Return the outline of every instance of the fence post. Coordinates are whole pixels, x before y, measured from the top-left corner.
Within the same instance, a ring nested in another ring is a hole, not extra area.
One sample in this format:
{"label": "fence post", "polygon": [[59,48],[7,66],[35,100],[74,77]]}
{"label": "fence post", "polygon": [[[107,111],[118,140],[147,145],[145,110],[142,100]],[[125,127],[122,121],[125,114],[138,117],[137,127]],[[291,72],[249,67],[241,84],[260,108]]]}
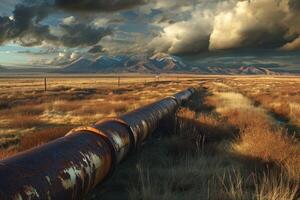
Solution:
{"label": "fence post", "polygon": [[48,78],[44,77],[44,90],[46,93],[47,89],[47,79]]}
{"label": "fence post", "polygon": [[119,75],[118,77],[118,87],[120,87],[120,83],[121,79]]}

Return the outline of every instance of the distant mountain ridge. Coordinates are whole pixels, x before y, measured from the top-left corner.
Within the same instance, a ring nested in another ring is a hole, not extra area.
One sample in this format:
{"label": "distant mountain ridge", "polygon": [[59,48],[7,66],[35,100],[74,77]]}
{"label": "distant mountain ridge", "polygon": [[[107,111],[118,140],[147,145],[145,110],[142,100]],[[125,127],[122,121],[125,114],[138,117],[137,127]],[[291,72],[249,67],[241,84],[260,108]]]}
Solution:
{"label": "distant mountain ridge", "polygon": [[8,69],[0,65],[0,72],[5,72],[10,71]]}
{"label": "distant mountain ridge", "polygon": [[95,60],[91,60],[83,58],[81,58],[73,62],[62,69],[58,70],[61,72],[68,73],[92,73],[99,72],[103,73],[120,72],[129,72],[152,73],[158,73],[176,71],[182,71],[187,70],[187,65],[183,63],[181,59],[177,57],[164,54],[160,53],[154,55],[150,57],[144,56],[116,56],[112,57],[108,56],[101,56]]}
{"label": "distant mountain ridge", "polygon": [[186,64],[181,58],[163,53],[158,53],[151,56],[141,55],[125,56],[127,55],[113,56],[109,56],[105,55],[101,56],[94,60],[87,59],[85,58],[81,58],[62,68],[54,72],[65,73],[192,73],[215,74],[239,74],[268,75],[276,75],[281,73],[269,69],[265,67],[257,66],[224,67],[220,66],[212,66],[202,67],[190,65]]}

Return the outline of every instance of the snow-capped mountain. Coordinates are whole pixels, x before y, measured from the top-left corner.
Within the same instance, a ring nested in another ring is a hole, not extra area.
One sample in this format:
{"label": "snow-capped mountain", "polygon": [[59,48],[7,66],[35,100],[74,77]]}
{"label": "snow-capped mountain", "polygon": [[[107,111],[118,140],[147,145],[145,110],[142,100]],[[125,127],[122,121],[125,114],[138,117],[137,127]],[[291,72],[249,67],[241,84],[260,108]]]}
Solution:
{"label": "snow-capped mountain", "polygon": [[272,71],[273,68],[264,67],[260,66],[231,66],[233,67],[227,66],[225,67],[220,65],[214,66],[199,66],[190,64],[186,64],[181,58],[162,53],[158,53],[151,56],[141,55],[125,56],[127,55],[111,56],[103,55],[93,60],[82,58],[75,61],[61,69],[57,72],[66,73],[133,73],[192,73],[215,74],[249,74],[258,75],[262,74],[271,75],[280,74],[277,72]]}
{"label": "snow-capped mountain", "polygon": [[81,58],[64,67],[64,68],[59,71],[64,72],[82,73],[103,72],[129,72],[152,73],[156,73],[176,71],[182,71],[187,67],[180,58],[160,53],[161,54],[156,54],[150,57],[144,56],[101,56],[95,60],[91,60],[83,58]]}

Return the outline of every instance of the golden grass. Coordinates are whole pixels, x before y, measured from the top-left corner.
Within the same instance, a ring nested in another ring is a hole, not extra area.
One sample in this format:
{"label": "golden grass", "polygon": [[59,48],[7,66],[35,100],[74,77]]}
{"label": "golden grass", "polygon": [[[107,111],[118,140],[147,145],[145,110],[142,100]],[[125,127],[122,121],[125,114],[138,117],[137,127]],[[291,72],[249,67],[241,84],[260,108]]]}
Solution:
{"label": "golden grass", "polygon": [[251,126],[253,127],[248,127],[242,130],[240,135],[236,142],[233,145],[233,149],[237,152],[245,156],[247,156],[260,159],[267,163],[270,162],[274,162],[278,164],[286,169],[291,178],[300,179],[300,144],[295,140],[289,136],[283,130],[279,130],[275,131],[268,128],[264,128],[257,126]]}
{"label": "golden grass", "polygon": [[54,140],[63,136],[69,131],[73,128],[69,126],[65,126],[67,127],[61,127],[49,128],[38,131],[28,134],[28,133],[22,136],[20,142],[18,149],[19,151],[23,151],[40,145],[47,143],[50,141]]}
{"label": "golden grass", "polygon": [[[238,90],[255,101],[260,104],[265,108],[269,110],[279,116],[288,119],[290,123],[300,127],[300,110],[299,106],[300,98],[300,83],[299,78],[289,79],[282,79],[278,78],[270,79],[264,78],[253,80],[238,78],[234,80],[226,79],[225,83],[234,89]],[[252,81],[253,83],[249,82]]]}
{"label": "golden grass", "polygon": [[37,127],[39,126],[43,126],[44,124],[44,122],[40,120],[38,116],[24,115],[17,115],[13,117],[8,124],[9,127],[18,128],[26,129],[31,128]]}
{"label": "golden grass", "polygon": [[[123,164],[125,168],[116,171],[116,175],[112,177],[110,189],[102,189],[93,193],[91,199],[105,199],[103,191],[107,190],[116,195],[114,199],[213,199],[230,200],[234,199],[253,200],[296,200],[299,189],[299,141],[287,134],[280,124],[270,115],[269,111],[288,117],[291,123],[297,124],[300,120],[299,111],[298,78],[290,84],[285,80],[246,79],[242,78],[223,79],[219,82],[220,78],[206,80],[205,89],[199,90],[187,107],[179,110],[176,134],[165,136],[154,139],[136,156],[129,157],[130,161]],[[82,79],[62,80],[54,79],[49,81],[50,87],[47,93],[43,92],[40,80],[24,80],[14,84],[1,82],[0,87],[0,102],[7,102],[0,106],[1,132],[12,132],[12,137],[0,137],[0,142],[6,146],[0,152],[0,159],[51,141],[64,135],[71,127],[90,124],[107,117],[112,117],[122,114],[191,86],[199,86],[199,81],[166,82],[162,83],[144,83],[145,80],[129,80],[120,87],[110,80]],[[27,130],[24,135],[14,134],[11,130],[23,130]],[[125,196],[114,190],[125,189]]]}
{"label": "golden grass", "polygon": [[[52,127],[63,126],[79,126],[92,124],[106,117],[114,117],[135,109],[186,88],[190,83],[183,81],[180,85],[169,81],[158,83],[149,81],[146,85],[144,80],[149,78],[124,78],[120,87],[116,85],[115,79],[105,78],[48,78],[48,92],[43,91],[43,79],[35,78],[29,79],[1,79],[0,82],[0,133],[11,133],[15,135],[23,135],[23,137],[0,139],[0,147],[3,147],[1,151],[5,152],[5,150],[19,145],[16,151],[22,151],[30,147],[51,141],[56,138],[56,132],[53,137],[45,132],[55,132],[55,130],[51,130]],[[40,139],[34,139],[30,143],[30,137],[40,137]],[[45,130],[38,134],[35,131]]]}
{"label": "golden grass", "polygon": [[18,151],[14,149],[11,150],[11,149],[7,150],[4,150],[0,151],[0,160],[4,159],[16,154]]}
{"label": "golden grass", "polygon": [[[249,99],[241,94],[232,93],[232,92],[225,93],[215,92],[213,96],[208,99],[207,102],[214,105],[218,113],[227,118],[228,122],[240,129],[239,137],[236,141],[232,142],[233,149],[235,152],[244,156],[250,157],[261,160],[265,162],[273,162],[284,168],[290,176],[292,178],[300,180],[300,156],[300,145],[298,141],[291,136],[288,135],[284,129],[280,128],[280,125],[275,122],[267,113],[265,110],[259,107],[255,107]],[[213,89],[217,91],[217,88]]]}
{"label": "golden grass", "polygon": [[[112,179],[91,194],[88,199],[130,199],[134,200],[143,199],[189,199],[234,200],[238,199],[245,200],[297,200],[299,188],[299,180],[286,165],[296,167],[298,151],[296,147],[297,141],[284,133],[276,123],[263,108],[254,106],[251,100],[240,94],[230,91],[230,94],[225,94],[228,87],[222,86],[222,95],[215,95],[220,93],[218,84],[212,86],[208,82],[206,96],[199,92],[193,97],[187,108],[180,109],[177,114],[178,118],[176,134],[165,136],[161,132],[161,137],[152,140],[135,156],[121,166]],[[236,147],[242,144],[246,146],[251,143],[251,151],[242,151]],[[246,133],[247,129],[251,130],[254,126],[253,135]],[[287,157],[287,153],[293,156]],[[229,99],[234,99],[232,103]],[[241,102],[235,104],[237,100]],[[265,130],[270,131],[265,134]],[[262,149],[266,147],[268,151]],[[248,154],[252,151],[253,155]]]}

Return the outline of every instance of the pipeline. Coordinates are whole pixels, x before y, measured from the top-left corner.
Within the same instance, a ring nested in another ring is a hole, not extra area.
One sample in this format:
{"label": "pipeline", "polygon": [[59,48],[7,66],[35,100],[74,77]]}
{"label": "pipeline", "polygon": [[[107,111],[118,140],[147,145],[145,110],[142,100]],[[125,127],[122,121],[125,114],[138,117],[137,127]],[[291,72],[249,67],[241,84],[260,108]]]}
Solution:
{"label": "pipeline", "polygon": [[65,136],[42,146],[29,150],[7,159],[0,161],[0,200],[17,200],[52,199],[57,200],[76,199],[80,199],[98,184],[102,182],[110,176],[113,172],[115,167],[140,145],[158,128],[171,124],[175,117],[175,113],[179,106],[186,102],[195,91],[195,89],[191,88],[126,114],[118,118],[101,121],[92,126],[84,127],[80,127],[72,130]]}

